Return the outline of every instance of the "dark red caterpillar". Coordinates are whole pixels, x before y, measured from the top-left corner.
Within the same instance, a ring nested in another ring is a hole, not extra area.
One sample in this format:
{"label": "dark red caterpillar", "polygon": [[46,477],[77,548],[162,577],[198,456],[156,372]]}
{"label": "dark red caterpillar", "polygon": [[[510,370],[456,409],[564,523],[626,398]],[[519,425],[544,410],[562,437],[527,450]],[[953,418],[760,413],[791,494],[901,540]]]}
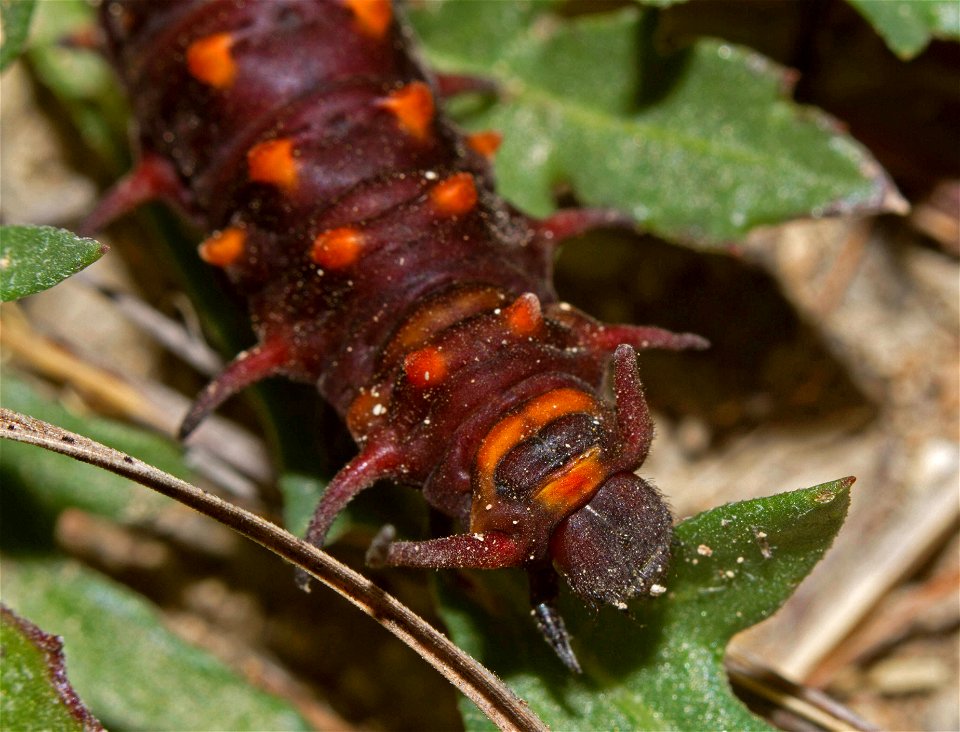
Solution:
{"label": "dark red caterpillar", "polygon": [[[605,326],[556,299],[551,283],[551,259],[559,241],[595,226],[622,223],[622,218],[604,211],[563,211],[545,220],[530,220],[495,195],[488,160],[498,138],[490,134],[462,137],[433,106],[437,94],[480,82],[427,75],[409,50],[410,34],[386,0],[163,0],[155,3],[106,1],[101,9],[108,50],[132,98],[142,146],[139,167],[109,194],[87,225],[93,229],[147,199],[170,200],[212,235],[199,247],[202,259],[226,270],[248,302],[260,344],[239,356],[201,395],[182,426],[184,436],[229,395],[264,377],[279,374],[314,383],[348,423],[361,451],[331,481],[308,530],[308,540],[320,546],[333,519],[356,494],[383,478],[418,485],[430,505],[459,520],[465,533],[421,542],[393,541],[382,535],[369,554],[370,563],[424,567],[526,568],[536,623],[568,668],[580,670],[555,605],[558,572],[582,599],[623,607],[634,596],[664,591],[657,583],[667,565],[672,519],[658,492],[634,473],[647,455],[653,430],[636,369],[634,349],[703,347],[702,339],[650,327]],[[612,358],[615,408],[599,396]]]}

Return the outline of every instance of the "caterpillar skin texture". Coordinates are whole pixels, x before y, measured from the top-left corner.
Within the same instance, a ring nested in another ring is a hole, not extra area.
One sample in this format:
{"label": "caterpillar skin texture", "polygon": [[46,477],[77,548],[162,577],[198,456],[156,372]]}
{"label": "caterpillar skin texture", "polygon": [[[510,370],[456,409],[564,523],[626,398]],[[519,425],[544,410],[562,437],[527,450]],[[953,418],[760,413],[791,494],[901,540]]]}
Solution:
{"label": "caterpillar skin texture", "polygon": [[[649,327],[603,325],[557,299],[551,283],[551,263],[558,242],[596,226],[623,224],[623,217],[599,210],[565,210],[543,221],[527,218],[495,195],[489,160],[498,139],[493,132],[465,137],[435,109],[440,92],[483,87],[481,80],[428,75],[411,51],[410,33],[387,0],[272,0],[265,2],[166,0],[159,2],[104,2],[101,13],[107,51],[129,92],[139,135],[139,166],[107,195],[87,223],[92,230],[148,199],[165,199],[210,234],[198,251],[209,264],[223,268],[247,301],[259,344],[240,355],[200,396],[182,426],[184,435],[229,395],[262,378],[278,374],[313,383],[344,418],[360,450],[329,484],[308,530],[307,540],[320,546],[334,517],[361,491],[383,478],[420,487],[429,505],[458,520],[464,533],[418,542],[396,541],[383,531],[367,556],[371,564],[442,568],[524,567],[529,574],[534,619],[567,667],[580,670],[555,604],[559,574],[585,601],[625,607],[630,598],[663,591],[657,584],[668,562],[672,518],[658,492],[635,473],[649,450],[653,430],[636,368],[635,348],[702,348],[702,338]],[[615,404],[601,396],[611,370]]]}

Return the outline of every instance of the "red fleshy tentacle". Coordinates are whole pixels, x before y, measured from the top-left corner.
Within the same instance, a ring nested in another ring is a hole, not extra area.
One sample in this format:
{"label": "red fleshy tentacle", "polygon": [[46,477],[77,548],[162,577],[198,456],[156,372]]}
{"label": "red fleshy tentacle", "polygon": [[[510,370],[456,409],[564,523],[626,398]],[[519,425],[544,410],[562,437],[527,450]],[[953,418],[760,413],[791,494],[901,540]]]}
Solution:
{"label": "red fleshy tentacle", "polygon": [[621,344],[629,345],[639,350],[654,349],[679,350],[703,350],[709,348],[710,342],[701,336],[691,333],[676,333],[662,328],[651,326],[638,326],[626,324],[617,324],[613,325],[600,325],[589,333],[588,337],[591,343],[602,350],[613,352]]}
{"label": "red fleshy tentacle", "polygon": [[199,394],[181,424],[178,435],[181,440],[186,438],[196,429],[200,422],[226,400],[243,389],[265,378],[280,374],[289,363],[290,357],[289,345],[280,338],[273,338],[241,353],[212,381]]}
{"label": "red fleshy tentacle", "polygon": [[638,350],[658,349],[675,350],[702,350],[710,347],[708,340],[698,335],[690,333],[676,333],[659,327],[624,324],[606,324],[592,318],[567,304],[551,304],[546,309],[547,316],[562,323],[572,330],[582,346],[606,353],[612,354],[620,344],[630,345]]}
{"label": "red fleshy tentacle", "polygon": [[156,200],[164,200],[186,210],[189,193],[182,183],[172,162],[153,153],[145,153],[135,168],[112,187],[103,197],[95,208],[86,218],[79,229],[80,233],[87,235],[100,231],[114,221],[145,203]]}
{"label": "red fleshy tentacle", "polygon": [[379,480],[398,477],[402,471],[402,461],[400,451],[395,444],[387,439],[371,439],[357,455],[337,473],[327,487],[315,511],[305,536],[307,542],[319,547],[323,545],[327,533],[334,519],[356,495],[375,484]]}
{"label": "red fleshy tentacle", "polygon": [[617,421],[621,439],[620,470],[633,470],[644,461],[649,451],[653,436],[653,424],[644,395],[636,363],[636,352],[631,346],[623,344],[617,347],[613,360],[614,387]]}
{"label": "red fleshy tentacle", "polygon": [[[305,541],[317,547],[322,547],[330,527],[336,517],[354,497],[380,480],[398,477],[402,472],[402,460],[400,451],[395,444],[387,439],[368,441],[361,452],[339,471],[328,485],[315,511],[304,537]],[[311,577],[306,573],[299,569],[296,574],[297,584],[305,591],[310,592]]]}
{"label": "red fleshy tentacle", "polygon": [[543,246],[555,249],[566,240],[583,234],[594,229],[615,228],[634,230],[636,226],[636,220],[619,210],[598,208],[561,209],[545,219],[531,221],[536,240]]}
{"label": "red fleshy tentacle", "polygon": [[491,95],[498,93],[498,85],[494,80],[478,76],[458,74],[439,73],[434,75],[437,89],[441,97],[449,98],[466,93],[475,93]]}

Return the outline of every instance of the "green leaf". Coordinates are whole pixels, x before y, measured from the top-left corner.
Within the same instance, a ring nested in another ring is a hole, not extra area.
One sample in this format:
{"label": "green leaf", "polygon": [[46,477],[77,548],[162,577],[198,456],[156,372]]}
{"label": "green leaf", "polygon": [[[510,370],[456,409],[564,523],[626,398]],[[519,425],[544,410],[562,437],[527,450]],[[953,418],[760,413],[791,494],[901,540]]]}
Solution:
{"label": "green leaf", "polygon": [[848,0],[871,24],[883,38],[890,49],[903,59],[910,59],[922,52],[933,38],[960,40],[960,4],[954,0]]}
{"label": "green leaf", "polygon": [[20,55],[26,42],[35,5],[35,0],[0,0],[0,18],[2,18],[3,33],[4,37],[0,51],[0,71],[2,71]]}
{"label": "green leaf", "polygon": [[783,96],[789,84],[784,70],[749,50],[706,39],[670,56],[659,56],[652,40],[651,14],[632,9],[567,19],[550,14],[548,5],[534,2],[486,3],[448,1],[428,3],[411,16],[425,43],[428,57],[437,69],[494,78],[501,90],[499,101],[464,113],[461,121],[471,129],[494,128],[505,136],[495,162],[500,191],[523,209],[540,217],[552,211],[557,189],[569,185],[584,204],[616,207],[628,212],[651,231],[669,237],[716,243],[739,237],[755,226],[780,222],[795,216],[895,208],[901,201],[877,161],[822,113],[795,105]]}
{"label": "green leaf", "polygon": [[[441,612],[454,640],[501,676],[553,729],[768,729],[733,696],[723,666],[724,650],[731,636],[774,613],[827,550],[844,519],[849,502],[850,478],[802,490],[719,507],[682,522],[676,528],[672,562],[665,595],[638,604],[631,609],[635,619],[606,607],[593,616],[573,597],[562,597],[562,611],[574,638],[574,646],[585,672],[582,677],[570,676],[536,632],[530,619],[523,579],[518,573],[472,573],[466,577],[474,592],[465,591],[463,576],[455,588],[449,576],[440,584]],[[490,723],[469,703],[462,704],[468,729],[488,729]]]}
{"label": "green leaf", "polygon": [[[153,492],[137,488],[126,479],[67,457],[24,444],[5,442],[2,447],[0,506],[1,545],[8,550],[14,547],[35,549],[49,544],[52,525],[57,514],[65,508],[74,507],[119,521],[129,522],[155,513],[169,504],[169,500]],[[124,423],[74,414],[53,401],[43,398],[25,383],[8,372],[3,372],[0,400],[3,406],[84,434],[187,480],[194,478],[184,464],[180,448],[166,439]]]}
{"label": "green leaf", "polygon": [[[283,497],[283,510],[284,526],[288,531],[296,536],[304,536],[311,517],[324,491],[326,482],[316,477],[299,473],[288,472],[281,475],[279,481],[279,488]],[[336,537],[332,536],[327,541],[334,542]]]}
{"label": "green leaf", "polygon": [[45,633],[32,623],[18,616],[5,606],[0,604],[0,686],[4,690],[0,697],[0,715],[5,729],[30,730],[72,730],[101,729],[99,723],[82,704],[67,679],[60,638]]}
{"label": "green leaf", "polygon": [[47,560],[14,560],[4,557],[4,601],[63,637],[65,652],[76,689],[108,728],[125,729],[230,730],[304,730],[308,726],[289,705],[255,688],[206,653],[184,642],[165,629],[157,616],[138,595],[71,561]]}
{"label": "green leaf", "polygon": [[0,231],[0,301],[11,301],[31,295],[49,288],[93,263],[107,251],[107,247],[92,239],[84,238],[65,230],[47,226],[1,226]]}

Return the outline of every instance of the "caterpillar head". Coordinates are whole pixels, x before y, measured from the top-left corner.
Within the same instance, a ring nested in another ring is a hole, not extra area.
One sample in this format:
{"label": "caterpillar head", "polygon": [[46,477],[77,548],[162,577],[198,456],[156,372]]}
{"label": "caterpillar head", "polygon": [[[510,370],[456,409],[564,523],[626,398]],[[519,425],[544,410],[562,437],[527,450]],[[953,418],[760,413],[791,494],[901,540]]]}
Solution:
{"label": "caterpillar head", "polygon": [[610,604],[625,610],[628,601],[639,596],[663,592],[658,582],[667,567],[672,530],[671,516],[659,493],[644,480],[630,473],[618,473],[607,479],[587,504],[564,519],[553,532],[550,541],[550,555],[556,568],[576,594],[589,602]]}
{"label": "caterpillar head", "polygon": [[639,381],[633,348],[622,346],[615,351],[613,372],[616,410],[579,388],[557,388],[528,401],[489,430],[478,453],[471,530],[510,536],[510,544],[529,573],[532,611],[541,633],[567,667],[578,673],[580,668],[563,621],[556,607],[558,573],[576,594],[591,604],[607,603],[624,610],[631,599],[664,591],[659,582],[668,565],[672,528],[671,514],[657,490],[633,472],[646,457],[652,438],[652,425]]}
{"label": "caterpillar head", "polygon": [[523,562],[536,571],[550,562],[575,593],[591,603],[607,603],[623,609],[631,598],[658,591],[657,583],[667,566],[672,529],[670,512],[655,488],[632,473],[645,459],[652,437],[652,426],[639,381],[633,348],[621,345],[614,357],[615,410],[585,391],[573,387],[558,388],[531,399],[489,431],[478,454],[478,483],[471,520],[471,531],[495,531],[513,535],[526,550]]}

